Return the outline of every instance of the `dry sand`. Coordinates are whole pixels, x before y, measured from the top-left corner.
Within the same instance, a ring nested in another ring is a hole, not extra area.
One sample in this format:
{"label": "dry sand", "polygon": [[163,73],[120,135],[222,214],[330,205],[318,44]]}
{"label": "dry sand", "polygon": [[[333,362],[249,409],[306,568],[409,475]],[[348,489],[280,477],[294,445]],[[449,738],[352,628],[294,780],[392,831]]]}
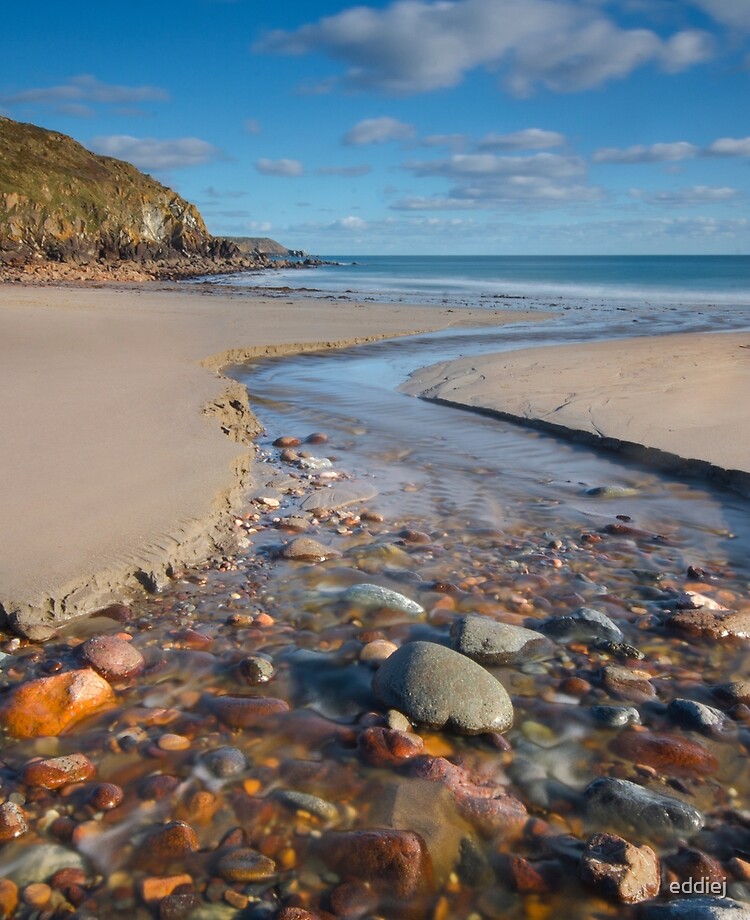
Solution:
{"label": "dry sand", "polygon": [[586,440],[663,467],[705,474],[746,492],[750,485],[750,334],[694,333],[534,349],[456,360],[418,370],[402,389],[414,395],[481,410]]}
{"label": "dry sand", "polygon": [[[0,601],[16,629],[41,637],[61,621],[119,596],[119,589],[135,575],[159,580],[168,565],[205,559],[227,533],[227,521],[247,485],[252,464],[247,442],[255,427],[243,389],[217,373],[223,366],[257,355],[330,347],[458,324],[496,323],[529,318],[522,313],[452,311],[436,308],[260,298],[245,294],[206,293],[205,289],[160,290],[146,285],[128,289],[73,287],[31,287],[0,284],[0,553]],[[238,444],[221,432],[221,423],[232,429]],[[219,419],[206,417],[207,405]],[[232,396],[240,411],[229,408]]]}

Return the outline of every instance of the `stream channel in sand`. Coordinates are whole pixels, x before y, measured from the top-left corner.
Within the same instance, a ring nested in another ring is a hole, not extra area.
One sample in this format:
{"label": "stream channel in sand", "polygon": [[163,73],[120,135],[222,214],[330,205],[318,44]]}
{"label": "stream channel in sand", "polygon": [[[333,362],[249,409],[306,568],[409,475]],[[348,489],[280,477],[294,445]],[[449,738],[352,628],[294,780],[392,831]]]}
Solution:
{"label": "stream channel in sand", "polygon": [[[330,353],[262,360],[230,372],[245,384],[266,434],[259,442],[269,502],[252,506],[236,525],[247,534],[244,551],[180,575],[164,592],[134,605],[133,619],[118,626],[103,619],[73,623],[61,638],[18,658],[18,671],[32,677],[55,672],[75,658],[75,644],[96,633],[127,630],[148,664],[140,678],[119,685],[117,706],[58,739],[23,740],[9,750],[3,776],[9,794],[28,759],[86,752],[95,763],[97,777],[59,791],[23,788],[15,797],[33,830],[2,848],[0,872],[21,886],[57,878],[47,870],[74,867],[75,883],[53,885],[52,904],[77,904],[85,917],[275,918],[282,907],[325,909],[339,917],[428,918],[432,920],[582,920],[636,916],[636,909],[601,897],[577,880],[583,845],[591,832],[618,830],[632,842],[653,847],[668,881],[712,873],[728,880],[730,895],[750,901],[750,888],[736,859],[750,854],[750,709],[713,696],[710,687],[750,677],[744,644],[687,636],[664,625],[682,590],[699,590],[732,609],[747,610],[750,575],[749,500],[701,482],[665,475],[523,427],[404,396],[395,389],[415,367],[472,353],[656,332],[745,328],[743,312],[629,308],[623,313],[611,308],[565,312],[556,320],[472,331],[453,330]],[[386,710],[371,691],[373,644],[421,639],[449,645],[451,624],[469,613],[526,626],[584,606],[606,613],[623,630],[625,647],[598,647],[590,641],[560,641],[544,656],[491,670],[513,697],[515,724],[504,736],[463,737],[436,730],[378,741]],[[614,813],[586,810],[584,789],[602,775],[624,779],[687,802],[703,814],[706,828],[623,827]],[[343,554],[318,564],[279,558],[278,549],[297,535],[283,523],[311,496],[330,487],[329,471],[373,497],[332,514],[307,515],[308,534]],[[418,831],[428,844],[435,878],[370,863],[341,832],[375,827]],[[420,616],[346,602],[347,587],[374,582],[419,602],[427,611]],[[329,440],[296,448],[331,461],[331,470],[306,471],[281,461],[273,439],[324,431]],[[709,734],[679,725],[666,705],[680,697],[733,711]],[[641,726],[613,723],[628,706]],[[703,582],[687,577],[688,566],[710,573]]]}

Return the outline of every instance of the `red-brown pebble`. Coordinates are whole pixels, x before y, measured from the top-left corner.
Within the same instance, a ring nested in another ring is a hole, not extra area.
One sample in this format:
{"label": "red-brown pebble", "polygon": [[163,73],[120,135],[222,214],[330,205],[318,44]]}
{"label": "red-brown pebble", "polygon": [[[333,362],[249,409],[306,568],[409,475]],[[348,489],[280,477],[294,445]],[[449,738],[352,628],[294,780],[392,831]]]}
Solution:
{"label": "red-brown pebble", "polygon": [[4,843],[21,836],[28,831],[28,826],[25,814],[21,807],[12,802],[5,802],[0,807],[0,843]]}
{"label": "red-brown pebble", "polygon": [[60,735],[68,728],[85,718],[115,704],[115,695],[107,681],[91,669],[83,669],[32,680],[13,689],[0,709],[0,721],[12,736],[19,738],[28,738]]}
{"label": "red-brown pebble", "polygon": [[108,811],[120,806],[124,800],[124,791],[120,786],[110,783],[99,783],[93,789],[89,801],[92,806],[99,811]]}
{"label": "red-brown pebble", "polygon": [[419,735],[378,727],[371,727],[361,732],[358,738],[358,752],[361,759],[365,762],[373,766],[399,765],[422,753],[424,748],[424,743]]}
{"label": "red-brown pebble", "polygon": [[17,908],[19,899],[18,894],[18,889],[15,883],[8,879],[0,879],[0,916],[7,918],[14,916]]}
{"label": "red-brown pebble", "polygon": [[621,757],[634,763],[643,764],[670,775],[710,774],[718,770],[718,762],[715,756],[699,743],[682,736],[655,734],[647,732],[623,731],[608,745],[611,751]]}
{"label": "red-brown pebble", "polygon": [[276,873],[276,866],[273,860],[251,849],[239,848],[227,853],[220,857],[216,867],[218,874],[227,881],[247,883],[262,881],[272,878]]}
{"label": "red-brown pebble", "polygon": [[559,688],[561,692],[572,696],[581,697],[585,696],[592,688],[590,683],[584,679],[579,677],[573,676],[565,679],[561,682]]}
{"label": "red-brown pebble", "polygon": [[79,654],[82,660],[104,677],[111,680],[119,680],[135,676],[143,671],[145,667],[145,659],[138,649],[130,642],[118,637],[109,635],[102,635],[90,638],[80,647]]}
{"label": "red-brown pebble", "polygon": [[57,789],[72,783],[87,781],[93,777],[96,771],[94,764],[83,754],[77,753],[64,756],[28,763],[24,769],[22,776],[23,782],[29,786],[37,786],[48,789]]}
{"label": "red-brown pebble", "polygon": [[588,839],[579,867],[579,873],[581,880],[602,895],[623,903],[637,903],[654,897],[658,894],[660,886],[660,872],[659,861],[653,850],[645,845],[638,847],[613,834],[597,834]]}
{"label": "red-brown pebble", "polygon": [[143,801],[154,800],[159,801],[172,794],[179,785],[180,781],[177,777],[167,774],[154,774],[143,779],[138,787],[138,795]]}
{"label": "red-brown pebble", "polygon": [[134,862],[137,867],[160,875],[172,864],[183,860],[192,853],[199,849],[199,842],[192,828],[184,822],[175,821],[153,830],[147,835],[136,852]]}
{"label": "red-brown pebble", "polygon": [[50,901],[52,894],[51,888],[46,883],[33,883],[28,885],[23,889],[22,896],[23,902],[33,908],[39,910],[45,907]]}
{"label": "red-brown pebble", "polygon": [[507,869],[513,889],[524,894],[547,894],[554,890],[561,874],[559,865],[551,861],[538,861],[532,862],[521,856],[512,856],[508,858]]}
{"label": "red-brown pebble", "polygon": [[139,893],[143,901],[148,904],[155,903],[172,894],[179,888],[192,886],[192,879],[190,875],[184,874],[162,877],[148,877],[143,879],[139,884]]}
{"label": "red-brown pebble", "polygon": [[87,879],[84,870],[70,867],[62,869],[57,872],[50,878],[49,883],[53,889],[63,891],[72,886],[85,886]]}
{"label": "red-brown pebble", "polygon": [[290,448],[299,446],[302,442],[301,439],[291,436],[283,436],[278,438],[273,442],[273,446],[279,448]]}
{"label": "red-brown pebble", "polygon": [[329,440],[328,436],[324,433],[320,432],[314,432],[305,439],[305,443],[312,444],[320,444],[325,443]]}
{"label": "red-brown pebble", "polygon": [[289,704],[283,700],[270,697],[236,697],[224,696],[214,698],[210,703],[210,709],[223,723],[232,728],[249,728],[261,726],[272,717],[289,711]]}

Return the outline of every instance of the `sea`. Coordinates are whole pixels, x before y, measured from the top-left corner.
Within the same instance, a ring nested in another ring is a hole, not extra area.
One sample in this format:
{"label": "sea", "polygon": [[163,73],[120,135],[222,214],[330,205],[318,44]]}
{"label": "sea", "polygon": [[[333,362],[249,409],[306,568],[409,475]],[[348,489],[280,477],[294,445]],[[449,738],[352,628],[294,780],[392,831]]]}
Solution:
{"label": "sea", "polygon": [[602,301],[659,305],[715,305],[750,306],[750,255],[700,256],[370,256],[327,255],[318,257],[334,264],[274,272],[223,276],[213,281],[257,288],[275,289],[287,287],[303,295],[328,294],[390,302],[449,303],[470,306],[492,306],[502,300],[504,309],[513,305],[511,301],[533,300],[567,305]]}

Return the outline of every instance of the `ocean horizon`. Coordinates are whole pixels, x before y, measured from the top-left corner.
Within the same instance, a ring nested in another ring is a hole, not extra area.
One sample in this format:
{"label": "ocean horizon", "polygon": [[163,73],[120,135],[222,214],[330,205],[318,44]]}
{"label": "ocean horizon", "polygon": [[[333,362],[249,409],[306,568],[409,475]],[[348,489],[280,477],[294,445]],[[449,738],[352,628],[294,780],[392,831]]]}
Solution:
{"label": "ocean horizon", "polygon": [[283,286],[304,291],[359,295],[389,301],[418,299],[423,302],[461,302],[472,306],[497,300],[519,298],[562,300],[612,299],[670,304],[750,304],[750,255],[664,256],[374,256],[331,254],[319,257],[335,264],[303,269],[285,269],[270,273],[223,276],[219,281],[248,287],[273,288]]}

